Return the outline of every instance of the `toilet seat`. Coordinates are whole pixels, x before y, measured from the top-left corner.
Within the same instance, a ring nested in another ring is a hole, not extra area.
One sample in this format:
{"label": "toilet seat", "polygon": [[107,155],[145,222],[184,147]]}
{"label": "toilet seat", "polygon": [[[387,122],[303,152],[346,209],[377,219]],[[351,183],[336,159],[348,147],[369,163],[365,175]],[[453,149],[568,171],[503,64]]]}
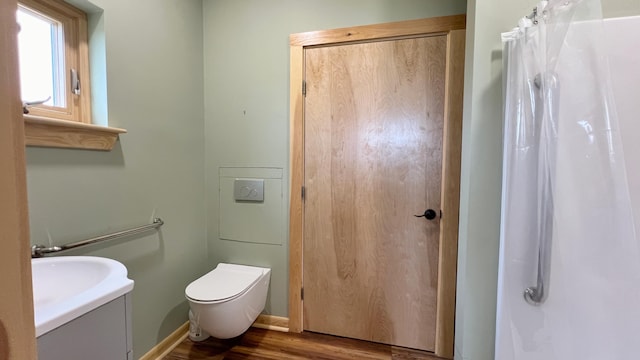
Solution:
{"label": "toilet seat", "polygon": [[185,291],[186,296],[192,301],[202,303],[217,303],[231,300],[243,294],[255,284],[259,280],[262,275],[262,271],[257,268],[240,265],[228,264],[221,263],[213,270],[188,285]]}

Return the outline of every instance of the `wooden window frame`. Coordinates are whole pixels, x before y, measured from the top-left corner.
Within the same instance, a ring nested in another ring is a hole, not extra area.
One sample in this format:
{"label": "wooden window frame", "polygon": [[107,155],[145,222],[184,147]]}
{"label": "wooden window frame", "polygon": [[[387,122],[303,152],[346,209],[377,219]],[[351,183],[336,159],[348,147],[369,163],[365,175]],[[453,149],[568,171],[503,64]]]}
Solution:
{"label": "wooden window frame", "polygon": [[[18,4],[54,19],[62,24],[64,37],[65,81],[64,91],[65,95],[65,106],[59,107],[40,105],[29,107],[29,114],[24,114],[25,126],[25,137],[27,146],[72,148],[98,150],[111,150],[117,140],[120,133],[126,133],[123,129],[93,125],[91,117],[91,96],[87,18],[86,13],[62,0],[19,0]],[[81,86],[80,95],[73,94],[69,80],[72,68],[77,71]],[[26,100],[39,100],[37,99],[22,99]]]}
{"label": "wooden window frame", "polygon": [[[91,109],[89,75],[89,59],[87,33],[87,18],[85,13],[76,8],[61,1],[49,0],[19,0],[20,5],[45,15],[61,23],[64,36],[64,72],[65,84],[64,88],[65,104],[60,107],[41,105],[30,107],[27,117],[31,116],[86,123],[91,123]],[[72,69],[77,70],[81,85],[81,92],[78,96],[72,93],[69,79]],[[27,100],[40,100],[38,99],[22,99]]]}

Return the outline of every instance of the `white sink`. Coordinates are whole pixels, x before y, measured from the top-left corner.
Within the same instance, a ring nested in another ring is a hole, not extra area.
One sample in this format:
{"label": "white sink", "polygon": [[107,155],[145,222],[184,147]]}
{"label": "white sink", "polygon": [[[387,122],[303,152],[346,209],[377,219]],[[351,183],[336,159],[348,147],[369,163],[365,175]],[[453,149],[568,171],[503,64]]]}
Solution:
{"label": "white sink", "polygon": [[36,337],[40,336],[113,300],[131,291],[134,286],[134,281],[127,278],[127,268],[119,262],[111,259],[87,256],[62,256],[64,257],[40,258],[32,259],[32,275],[34,298]]}

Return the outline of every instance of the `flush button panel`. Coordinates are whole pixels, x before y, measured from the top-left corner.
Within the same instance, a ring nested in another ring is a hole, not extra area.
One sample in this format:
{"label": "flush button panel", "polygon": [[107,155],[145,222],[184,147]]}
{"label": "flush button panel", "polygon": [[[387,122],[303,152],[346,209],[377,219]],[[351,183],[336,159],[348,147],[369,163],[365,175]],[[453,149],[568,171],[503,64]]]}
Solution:
{"label": "flush button panel", "polygon": [[264,202],[264,179],[244,179],[236,178],[234,181],[234,199],[237,201]]}

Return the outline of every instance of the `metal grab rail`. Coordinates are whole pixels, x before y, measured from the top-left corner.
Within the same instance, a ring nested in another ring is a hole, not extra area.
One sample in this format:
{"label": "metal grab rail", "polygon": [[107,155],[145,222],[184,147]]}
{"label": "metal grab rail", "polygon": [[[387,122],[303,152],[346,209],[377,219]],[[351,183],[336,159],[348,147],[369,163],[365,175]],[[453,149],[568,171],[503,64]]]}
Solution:
{"label": "metal grab rail", "polygon": [[33,245],[31,248],[31,254],[32,258],[38,258],[50,253],[54,253],[92,244],[115,239],[144,232],[149,230],[158,228],[164,224],[164,221],[160,218],[155,218],[152,223],[134,228],[129,229],[84,240],[60,246],[45,247],[44,245]]}
{"label": "metal grab rail", "polygon": [[524,297],[527,303],[531,305],[536,306],[543,304],[546,300],[548,296],[551,274],[551,253],[552,249],[553,213],[554,204],[550,189],[547,185],[542,191],[543,198],[546,199],[546,204],[543,205],[544,209],[540,211],[538,262],[536,280],[536,286],[527,287],[524,292]]}
{"label": "metal grab rail", "polygon": [[545,135],[550,143],[540,146],[539,155],[539,171],[543,172],[539,177],[538,201],[537,218],[539,227],[537,236],[539,241],[536,285],[527,287],[524,292],[524,297],[527,303],[534,306],[539,306],[545,302],[549,293],[553,231],[554,199],[551,186],[553,181],[551,169],[555,168],[555,139],[557,139],[557,130],[555,123],[558,119],[559,83],[557,75],[551,71],[535,76],[534,84],[538,91],[539,106],[536,106],[535,115],[541,126],[539,137]]}

